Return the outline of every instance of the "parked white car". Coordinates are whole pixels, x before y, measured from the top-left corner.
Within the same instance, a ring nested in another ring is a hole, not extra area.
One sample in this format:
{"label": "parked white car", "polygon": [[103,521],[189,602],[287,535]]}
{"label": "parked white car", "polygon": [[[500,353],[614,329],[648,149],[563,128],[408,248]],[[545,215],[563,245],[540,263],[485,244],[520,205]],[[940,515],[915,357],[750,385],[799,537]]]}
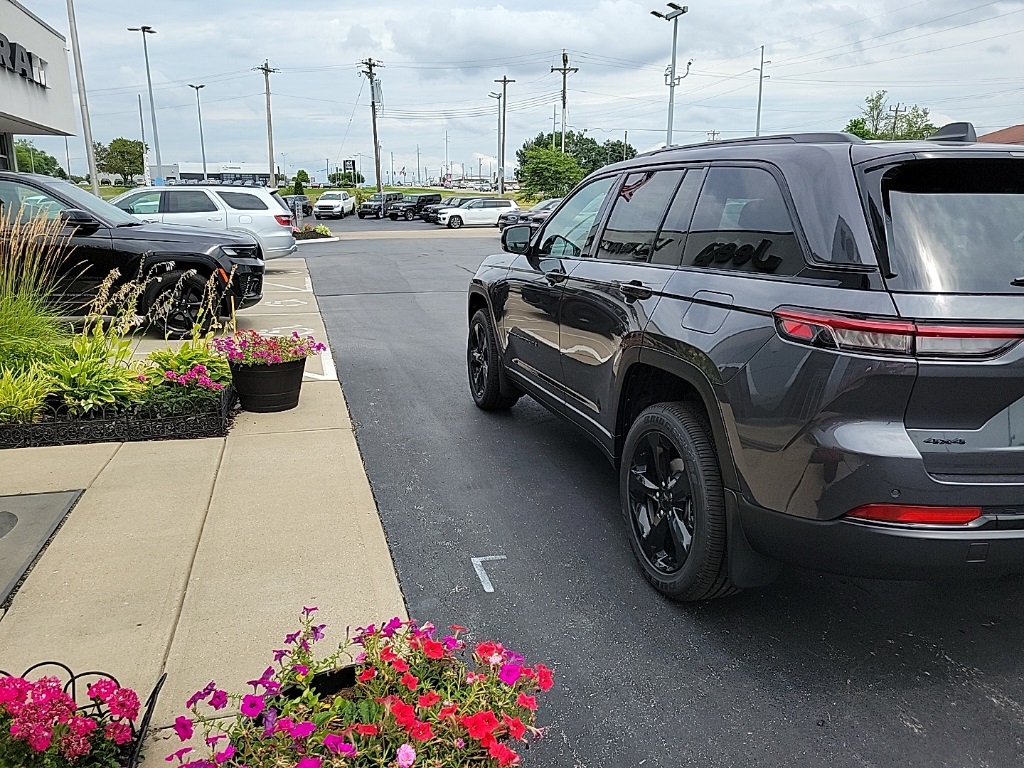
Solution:
{"label": "parked white car", "polygon": [[481,225],[496,226],[500,215],[519,208],[515,201],[496,198],[480,198],[466,203],[458,208],[449,208],[441,209],[438,213],[437,223],[454,229],[466,225]]}
{"label": "parked white car", "polygon": [[331,191],[323,193],[314,205],[313,214],[316,219],[332,217],[343,218],[347,215],[355,213],[356,199],[346,191]]}
{"label": "parked white car", "polygon": [[138,188],[122,194],[111,201],[115,206],[145,222],[171,224],[179,224],[247,233],[259,243],[264,260],[290,255],[298,249],[293,235],[291,213],[277,191],[259,187],[242,187],[214,185],[189,188],[177,187],[172,189],[155,187]]}

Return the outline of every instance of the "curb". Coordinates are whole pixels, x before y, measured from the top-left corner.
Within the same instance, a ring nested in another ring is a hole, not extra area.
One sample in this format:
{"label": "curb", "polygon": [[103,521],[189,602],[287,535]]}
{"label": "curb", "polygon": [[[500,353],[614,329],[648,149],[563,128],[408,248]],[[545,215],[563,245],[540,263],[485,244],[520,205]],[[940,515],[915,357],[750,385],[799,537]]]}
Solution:
{"label": "curb", "polygon": [[298,246],[309,244],[316,243],[326,243],[337,242],[341,239],[338,237],[330,237],[326,238],[320,238],[301,240],[296,239],[295,241]]}

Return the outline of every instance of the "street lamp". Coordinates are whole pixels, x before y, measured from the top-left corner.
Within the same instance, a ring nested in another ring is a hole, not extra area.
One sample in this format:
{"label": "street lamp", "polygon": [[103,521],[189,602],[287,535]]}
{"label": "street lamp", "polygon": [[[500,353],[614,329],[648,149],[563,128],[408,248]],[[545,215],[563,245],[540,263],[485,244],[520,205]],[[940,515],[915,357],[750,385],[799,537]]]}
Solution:
{"label": "street lamp", "polygon": [[760,136],[761,115],[763,86],[764,80],[771,77],[764,74],[764,66],[771,63],[770,59],[767,62],[764,58],[764,45],[760,46],[761,56],[761,63],[760,67],[752,68],[752,71],[759,71],[759,79],[758,98],[755,136]]}
{"label": "street lamp", "polygon": [[[502,135],[502,109],[501,111],[502,93],[490,92],[488,96],[497,100],[497,117],[498,121],[497,136],[498,141],[497,146],[498,148],[496,158],[500,166],[501,161]],[[503,188],[503,180],[494,179],[498,182],[499,189]],[[503,169],[499,167],[499,173],[503,174]]]}
{"label": "street lamp", "polygon": [[128,31],[138,31],[142,33],[150,105],[153,133],[155,156],[156,154],[157,172],[154,183],[158,186],[162,186],[164,182],[162,163],[158,133],[157,120],[148,52],[147,35],[157,33],[151,26],[142,26],[138,28],[128,28]]}
{"label": "street lamp", "polygon": [[196,93],[199,128],[201,147],[201,152],[203,167],[203,176],[204,182],[208,182],[207,164],[205,152],[205,146],[203,130],[200,97],[199,91],[206,86],[203,84],[195,85],[189,83],[189,87],[194,89]]}
{"label": "street lamp", "polygon": [[654,16],[673,23],[673,35],[671,64],[666,73],[666,83],[670,88],[666,142],[666,147],[671,146],[672,142],[674,103],[674,94],[675,86],[688,75],[692,60],[687,63],[687,72],[682,76],[678,78],[676,63],[677,54],[678,22],[679,17],[688,12],[688,6],[680,6],[670,1],[667,6],[671,9],[667,14],[659,11],[650,11]]}

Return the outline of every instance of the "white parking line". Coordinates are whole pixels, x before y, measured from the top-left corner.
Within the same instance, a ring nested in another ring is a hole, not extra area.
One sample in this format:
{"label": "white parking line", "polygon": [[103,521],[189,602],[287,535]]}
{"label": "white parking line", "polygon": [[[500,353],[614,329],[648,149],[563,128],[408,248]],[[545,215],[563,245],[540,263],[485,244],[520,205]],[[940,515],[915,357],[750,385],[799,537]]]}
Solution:
{"label": "white parking line", "polygon": [[503,555],[489,556],[471,558],[472,563],[485,592],[490,593],[494,593],[494,588],[483,566],[483,562],[488,561],[498,561],[508,559]]}

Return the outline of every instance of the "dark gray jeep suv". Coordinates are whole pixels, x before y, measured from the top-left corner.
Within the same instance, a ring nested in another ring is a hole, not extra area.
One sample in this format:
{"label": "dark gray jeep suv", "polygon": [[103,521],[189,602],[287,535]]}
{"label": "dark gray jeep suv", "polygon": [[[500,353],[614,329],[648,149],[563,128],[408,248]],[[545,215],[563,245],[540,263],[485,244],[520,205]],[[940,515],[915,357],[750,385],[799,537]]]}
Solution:
{"label": "dark gray jeep suv", "polygon": [[676,600],[701,600],[772,581],[782,560],[849,575],[899,579],[954,578],[1024,573],[1024,153],[1005,146],[977,144],[972,126],[955,123],[926,141],[866,143],[847,134],[810,134],[725,141],[659,151],[599,170],[573,191],[535,234],[516,225],[502,232],[504,254],[486,258],[470,284],[468,365],[472,396],[483,410],[510,408],[524,392],[585,431],[619,468],[621,504],[633,550],[648,580]]}

